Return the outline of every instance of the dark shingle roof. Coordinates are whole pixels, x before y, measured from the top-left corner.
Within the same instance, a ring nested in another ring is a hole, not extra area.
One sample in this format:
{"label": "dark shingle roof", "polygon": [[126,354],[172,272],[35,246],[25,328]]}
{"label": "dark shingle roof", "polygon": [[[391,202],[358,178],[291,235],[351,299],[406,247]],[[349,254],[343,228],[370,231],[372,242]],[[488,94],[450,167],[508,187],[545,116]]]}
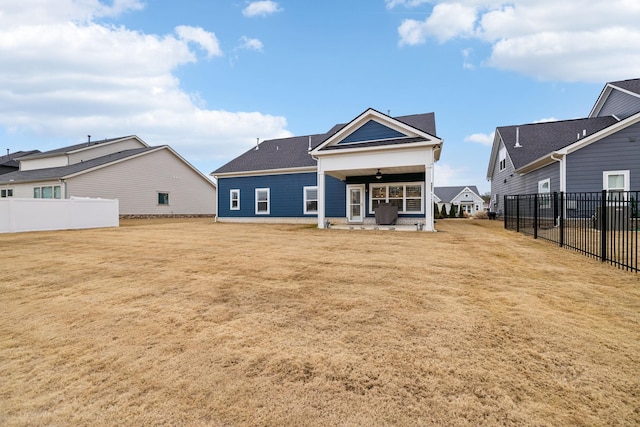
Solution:
{"label": "dark shingle roof", "polygon": [[626,80],[614,82],[609,83],[610,85],[615,86],[620,88],[637,94],[640,95],[640,79],[628,79],[630,80]]}
{"label": "dark shingle roof", "polygon": [[[311,136],[311,149],[315,148],[343,128],[347,124],[336,124],[327,133],[270,140],[266,140],[259,144],[259,149],[251,149],[211,173],[216,174],[240,172],[305,167],[315,167],[318,163],[308,154],[309,140]],[[435,113],[427,113],[396,117],[395,119],[435,137]],[[388,140],[381,143],[375,142],[360,144],[359,147],[375,145],[390,145]],[[397,143],[407,143],[408,139],[399,139]]]}
{"label": "dark shingle roof", "polygon": [[9,155],[0,156],[0,166],[15,167],[19,167],[19,163],[15,159],[29,155],[35,154],[41,152],[38,150],[33,150],[29,151],[20,151],[8,154]]}
{"label": "dark shingle roof", "polygon": [[454,186],[438,187],[434,187],[434,194],[444,203],[448,203],[452,201],[456,196],[466,188],[468,188],[472,191],[479,196],[478,188],[474,185],[469,185],[467,186]]}
{"label": "dark shingle roof", "polygon": [[[586,128],[586,136],[593,134],[616,123],[616,119],[610,116],[571,120],[499,127],[497,129],[504,143],[510,158],[516,170],[555,151],[563,148],[577,141],[580,133],[580,140],[584,137],[583,132]],[[517,127],[519,130],[519,143],[521,147],[515,148]]]}
{"label": "dark shingle roof", "polygon": [[311,138],[311,148],[314,148],[326,139],[326,134],[317,134],[317,135],[293,137],[280,139],[266,140],[259,144],[258,149],[253,148],[214,171],[213,174],[247,171],[269,170],[276,169],[304,167],[315,167],[317,163],[311,156],[308,151],[309,145],[309,138]]}
{"label": "dark shingle roof", "polygon": [[24,182],[48,180],[61,178],[67,176],[129,157],[148,151],[156,149],[161,147],[146,147],[134,149],[126,150],[66,166],[11,172],[6,174],[0,175],[0,183],[13,182]]}

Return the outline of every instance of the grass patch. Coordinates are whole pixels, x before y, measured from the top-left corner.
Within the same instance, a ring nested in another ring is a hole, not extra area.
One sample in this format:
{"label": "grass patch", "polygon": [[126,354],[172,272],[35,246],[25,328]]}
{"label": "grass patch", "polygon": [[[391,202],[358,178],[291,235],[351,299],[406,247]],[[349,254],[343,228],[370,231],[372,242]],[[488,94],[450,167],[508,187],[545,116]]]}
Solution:
{"label": "grass patch", "polygon": [[636,425],[640,423],[640,281],[639,277],[538,240],[503,230],[500,221],[438,220],[439,233],[319,230],[305,226],[213,223],[211,219],[175,219],[171,220],[123,220],[119,228],[0,235],[0,308],[0,424],[9,426],[70,425],[182,425],[194,426],[265,425],[540,425]]}

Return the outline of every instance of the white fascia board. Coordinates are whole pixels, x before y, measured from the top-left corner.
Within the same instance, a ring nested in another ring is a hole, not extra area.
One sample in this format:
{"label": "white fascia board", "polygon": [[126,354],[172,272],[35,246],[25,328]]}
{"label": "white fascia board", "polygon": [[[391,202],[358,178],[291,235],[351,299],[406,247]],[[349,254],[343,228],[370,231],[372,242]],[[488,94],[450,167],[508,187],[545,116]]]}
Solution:
{"label": "white fascia board", "polygon": [[492,178],[495,164],[495,160],[498,154],[500,143],[503,142],[499,131],[497,127],[494,135],[494,139],[488,167],[487,172],[487,180],[491,180]]}
{"label": "white fascia board", "polygon": [[306,167],[291,168],[271,169],[265,170],[243,171],[239,172],[215,173],[209,175],[217,179],[222,178],[245,177],[255,176],[278,175],[291,174],[311,172],[317,172],[317,167],[313,166]]}
{"label": "white fascia board", "polygon": [[364,112],[346,125],[340,130],[312,150],[311,154],[314,156],[326,154],[326,152],[319,153],[321,149],[343,139],[348,135],[356,130],[370,120],[374,120],[390,128],[409,136],[416,137],[422,137],[428,140],[434,141],[430,145],[442,144],[442,140],[434,136],[406,124],[398,120],[370,108]]}
{"label": "white fascia board", "polygon": [[596,117],[599,113],[611,92],[613,87],[608,83],[603,89],[600,94],[594,106],[589,114],[588,118]]}
{"label": "white fascia board", "polygon": [[588,136],[562,149],[555,152],[555,154],[565,155],[576,151],[597,141],[613,134],[625,128],[640,122],[640,113],[637,113],[624,120],[618,122],[598,132]]}
{"label": "white fascia board", "polygon": [[402,167],[422,165],[426,166],[430,165],[434,162],[433,155],[433,150],[417,147],[410,147],[415,149],[396,150],[391,152],[380,150],[357,150],[346,153],[343,152],[341,156],[326,156],[319,159],[318,166],[319,173],[323,173],[333,171],[343,171],[362,169],[368,169]]}

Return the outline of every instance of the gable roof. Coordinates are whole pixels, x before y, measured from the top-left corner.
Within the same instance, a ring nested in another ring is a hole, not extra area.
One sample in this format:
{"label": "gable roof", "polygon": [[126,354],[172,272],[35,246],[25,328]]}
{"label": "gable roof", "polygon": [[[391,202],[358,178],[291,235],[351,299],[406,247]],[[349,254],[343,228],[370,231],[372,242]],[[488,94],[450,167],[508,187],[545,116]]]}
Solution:
{"label": "gable roof", "polygon": [[450,203],[457,196],[463,191],[467,188],[473,192],[480,197],[477,187],[474,185],[470,185],[468,186],[452,186],[438,187],[434,187],[434,194],[439,198],[441,202],[446,203]]}
{"label": "gable roof", "polygon": [[[313,155],[320,155],[327,151],[358,149],[406,144],[424,143],[436,145],[436,161],[439,156],[439,144],[443,142],[435,136],[435,117],[433,113],[405,116],[398,118],[391,117],[373,109],[369,108],[347,124],[334,126],[328,134],[330,134],[324,142],[314,149]],[[426,131],[433,131],[433,135]]]}
{"label": "gable roof", "polygon": [[[636,105],[640,96],[640,79],[630,79],[619,81],[607,83],[601,92],[588,117],[593,117],[601,115],[603,110],[612,94],[626,97],[625,104],[630,103],[634,103],[634,98]],[[634,110],[626,112],[625,118],[638,111]]]}
{"label": "gable roof", "polygon": [[[313,158],[309,149],[314,150],[348,125],[350,123],[334,125],[328,132],[321,134],[308,135],[277,139],[265,140],[229,162],[212,172],[211,175],[241,174],[247,172],[272,172],[286,170],[311,170],[317,168],[317,161]],[[431,135],[435,138],[435,118],[434,113],[426,113],[397,117],[392,119],[414,128],[419,132]],[[398,138],[397,141],[386,140],[382,142],[375,141],[366,143],[372,146],[383,144],[389,145],[408,142],[409,138]]]}
{"label": "gable roof", "polygon": [[614,117],[608,116],[560,121],[497,127],[487,177],[491,179],[500,142],[504,144],[508,155],[516,171],[542,158],[550,156],[553,152],[568,146],[585,137],[598,132],[618,122]]}

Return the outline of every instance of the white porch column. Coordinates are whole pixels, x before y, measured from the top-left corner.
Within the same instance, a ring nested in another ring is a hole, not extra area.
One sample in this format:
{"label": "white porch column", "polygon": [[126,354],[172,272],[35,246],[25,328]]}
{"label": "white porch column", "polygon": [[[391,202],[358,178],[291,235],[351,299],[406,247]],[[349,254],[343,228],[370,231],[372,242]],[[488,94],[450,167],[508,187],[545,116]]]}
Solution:
{"label": "white porch column", "polygon": [[318,221],[318,228],[321,229],[325,228],[324,221],[325,223],[325,174],[318,169],[317,178],[317,195],[318,199],[317,201],[318,215],[317,213]]}
{"label": "white porch column", "polygon": [[435,231],[434,224],[433,199],[433,163],[425,164],[425,222],[424,231]]}

